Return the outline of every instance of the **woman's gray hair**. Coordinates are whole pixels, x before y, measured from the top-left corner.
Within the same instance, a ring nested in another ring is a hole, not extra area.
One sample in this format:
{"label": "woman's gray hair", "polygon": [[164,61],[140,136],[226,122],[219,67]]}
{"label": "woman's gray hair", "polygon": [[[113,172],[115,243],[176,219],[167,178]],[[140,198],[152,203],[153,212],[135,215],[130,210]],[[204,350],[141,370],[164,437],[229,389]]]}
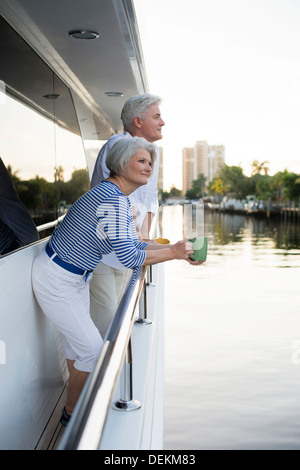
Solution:
{"label": "woman's gray hair", "polygon": [[143,138],[139,137],[123,137],[116,142],[108,153],[106,160],[106,165],[110,172],[110,175],[122,175],[124,171],[128,165],[131,158],[142,148],[148,151],[150,154],[152,162],[152,169],[156,158],[156,151],[155,146],[147,141]]}
{"label": "woman's gray hair", "polygon": [[147,94],[140,95],[134,96],[128,99],[125,103],[122,110],[121,115],[121,119],[123,123],[124,131],[131,132],[133,127],[133,120],[136,116],[142,119],[145,119],[145,115],[151,105],[156,104],[160,104],[162,100],[159,96],[155,95]]}

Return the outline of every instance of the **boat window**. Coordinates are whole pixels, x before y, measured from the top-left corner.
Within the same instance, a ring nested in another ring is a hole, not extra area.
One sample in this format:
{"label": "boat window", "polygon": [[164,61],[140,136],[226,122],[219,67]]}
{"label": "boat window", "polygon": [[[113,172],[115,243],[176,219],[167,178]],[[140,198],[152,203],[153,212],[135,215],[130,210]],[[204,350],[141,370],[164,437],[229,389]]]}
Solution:
{"label": "boat window", "polygon": [[[0,220],[12,230],[16,230],[15,224],[10,224],[10,218],[15,218],[19,212],[12,210],[12,205],[16,206],[18,199],[20,205],[30,216],[36,227],[52,221],[63,215],[77,198],[89,189],[89,181],[86,160],[77,118],[71,94],[68,88],[0,15],[0,156],[2,168],[0,186]],[[28,242],[16,234],[16,241],[21,246]],[[51,230],[39,233],[38,237],[42,238],[50,234]],[[4,193],[4,182],[10,189]],[[1,253],[1,235],[5,230],[0,231],[0,255]]]}

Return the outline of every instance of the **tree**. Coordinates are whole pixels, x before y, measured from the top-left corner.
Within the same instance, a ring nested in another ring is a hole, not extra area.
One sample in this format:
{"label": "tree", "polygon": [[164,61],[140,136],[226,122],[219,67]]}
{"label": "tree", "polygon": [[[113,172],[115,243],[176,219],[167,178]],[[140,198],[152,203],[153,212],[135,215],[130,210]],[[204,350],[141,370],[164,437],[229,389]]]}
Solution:
{"label": "tree", "polygon": [[216,177],[210,182],[209,186],[209,190],[210,194],[216,193],[218,196],[219,200],[220,200],[222,195],[223,197],[226,193],[228,189],[228,187],[221,178]]}
{"label": "tree", "polygon": [[194,199],[202,197],[203,199],[204,195],[205,187],[206,179],[207,179],[203,173],[201,173],[196,180],[193,180],[191,189],[187,190],[186,194],[185,196],[189,199]]}
{"label": "tree", "polygon": [[88,173],[86,169],[80,169],[78,170],[74,170],[71,176],[71,179],[65,183],[61,189],[61,199],[65,200],[68,204],[72,204],[83,194],[88,191],[90,186],[89,181]]}
{"label": "tree", "polygon": [[281,172],[277,172],[272,178],[271,184],[273,195],[273,199],[280,203],[283,199],[284,190],[283,173]]}
{"label": "tree", "polygon": [[181,197],[182,195],[182,191],[174,186],[172,186],[169,192],[167,191],[160,191],[161,200],[164,202],[165,201],[169,198],[176,197]]}
{"label": "tree", "polygon": [[54,176],[54,181],[62,181],[63,183],[64,179],[64,171],[62,166],[59,166],[54,168],[55,171]]}
{"label": "tree", "polygon": [[267,175],[269,170],[269,168],[265,165],[269,163],[270,162],[266,161],[265,161],[261,163],[260,164],[258,160],[254,160],[252,163],[252,175],[258,174],[262,174]]}
{"label": "tree", "polygon": [[20,181],[20,178],[16,175],[18,174],[20,170],[13,171],[12,168],[12,167],[9,163],[7,166],[7,170],[9,174],[14,185]]}
{"label": "tree", "polygon": [[182,196],[182,191],[177,188],[174,186],[172,186],[170,190],[169,195],[171,197],[178,197]]}
{"label": "tree", "polygon": [[32,211],[36,209],[41,210],[52,210],[55,205],[57,197],[56,196],[56,191],[53,183],[48,182],[47,180],[36,175],[36,177],[26,181],[21,181],[18,183],[17,190],[20,198],[23,203],[28,209]]}
{"label": "tree", "polygon": [[282,174],[282,181],[284,186],[283,195],[284,199],[287,200],[295,201],[300,199],[300,176],[294,173],[289,173],[286,169]]}
{"label": "tree", "polygon": [[271,199],[273,194],[272,185],[272,177],[268,175],[259,175],[259,178],[256,183],[256,188],[255,192],[256,196],[260,199],[265,200]]}
{"label": "tree", "polygon": [[230,193],[230,195],[239,199],[244,199],[249,192],[249,180],[243,173],[243,169],[239,166],[229,166],[224,164],[222,168],[219,172],[217,176],[219,178],[223,181],[224,188],[226,188],[226,193]]}

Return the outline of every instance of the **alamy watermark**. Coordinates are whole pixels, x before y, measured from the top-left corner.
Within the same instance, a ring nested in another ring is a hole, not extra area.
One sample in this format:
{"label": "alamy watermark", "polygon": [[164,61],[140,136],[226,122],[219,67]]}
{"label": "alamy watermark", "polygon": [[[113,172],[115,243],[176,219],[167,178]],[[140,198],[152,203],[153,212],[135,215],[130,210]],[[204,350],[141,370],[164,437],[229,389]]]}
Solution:
{"label": "alamy watermark", "polygon": [[5,104],[6,100],[6,91],[5,82],[4,82],[0,80],[0,104]]}
{"label": "alamy watermark", "polygon": [[[113,202],[104,202],[98,206],[97,213],[98,222],[96,230],[97,237],[100,239],[108,238],[112,240],[125,240],[131,238],[131,228],[128,222],[128,217],[129,213],[127,209],[127,204],[123,196],[121,196]],[[204,208],[203,204],[199,204],[195,205],[191,204],[185,204],[183,207],[183,238],[192,238],[196,236],[204,236]],[[138,203],[135,207],[135,212],[139,215],[138,219],[143,221],[148,211],[149,212],[155,213],[157,209],[156,205],[150,208]]]}

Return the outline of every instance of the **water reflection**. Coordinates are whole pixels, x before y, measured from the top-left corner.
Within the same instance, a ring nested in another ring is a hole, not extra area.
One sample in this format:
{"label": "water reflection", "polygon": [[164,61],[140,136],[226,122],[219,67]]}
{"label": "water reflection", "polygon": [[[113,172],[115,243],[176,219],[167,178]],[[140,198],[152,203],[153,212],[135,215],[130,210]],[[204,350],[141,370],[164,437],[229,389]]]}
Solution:
{"label": "water reflection", "polygon": [[[282,218],[276,219],[262,219],[250,216],[228,214],[209,211],[205,211],[205,235],[209,238],[210,251],[218,251],[218,247],[232,244],[235,245],[247,240],[254,246],[269,249],[275,249],[274,254],[279,253],[287,255],[299,254],[300,246],[300,223],[299,219],[293,221]],[[175,206],[165,206],[160,209],[160,230],[163,235],[168,238],[173,235],[173,242],[188,236],[183,222],[186,209],[181,205]],[[188,214],[193,214],[194,220],[189,224],[195,226],[196,220],[196,234],[199,236],[203,234],[203,222],[201,217],[198,217],[195,211],[188,211]],[[219,250],[220,256],[223,252]]]}
{"label": "water reflection", "polygon": [[[300,267],[300,247],[299,224],[223,214],[205,213],[205,230],[209,240],[207,263],[196,268],[183,261],[165,262],[166,328],[166,390],[165,449],[300,449],[300,298],[299,289]],[[183,237],[182,206],[163,207],[161,215],[162,235],[174,242]]]}
{"label": "water reflection", "polygon": [[210,237],[213,244],[222,245],[239,242],[250,234],[252,245],[260,245],[267,241],[273,240],[274,248],[289,250],[300,248],[300,223],[282,220],[262,219],[240,215],[235,215],[210,212],[205,212],[205,222],[206,230]]}

